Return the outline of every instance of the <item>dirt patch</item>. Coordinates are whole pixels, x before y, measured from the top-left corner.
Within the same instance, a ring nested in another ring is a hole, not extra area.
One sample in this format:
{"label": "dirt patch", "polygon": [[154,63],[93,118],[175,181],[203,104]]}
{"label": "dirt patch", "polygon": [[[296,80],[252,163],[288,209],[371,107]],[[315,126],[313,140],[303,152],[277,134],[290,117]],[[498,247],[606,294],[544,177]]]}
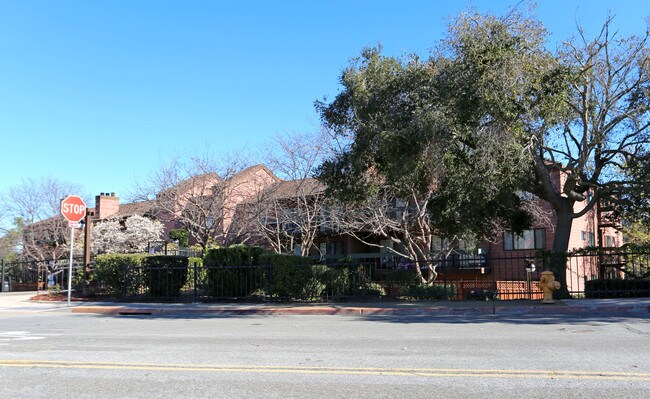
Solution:
{"label": "dirt patch", "polygon": [[[49,302],[67,302],[68,295],[67,292],[61,292],[57,293],[47,293],[39,294],[29,299],[32,301]],[[71,296],[71,301],[79,302],[82,301],[96,301],[100,298],[94,297],[84,297],[78,294],[72,293]],[[107,301],[106,298],[101,298],[102,301]]]}

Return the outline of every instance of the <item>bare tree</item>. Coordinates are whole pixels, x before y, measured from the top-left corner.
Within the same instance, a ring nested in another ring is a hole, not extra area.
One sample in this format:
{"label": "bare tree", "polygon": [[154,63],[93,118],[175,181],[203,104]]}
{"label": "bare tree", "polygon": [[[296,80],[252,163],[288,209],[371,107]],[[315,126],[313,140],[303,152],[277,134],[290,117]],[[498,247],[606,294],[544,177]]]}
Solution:
{"label": "bare tree", "polygon": [[331,152],[332,137],[327,131],[301,133],[288,133],[276,136],[273,145],[268,146],[271,150],[264,156],[265,162],[279,177],[286,179],[268,186],[247,202],[248,223],[255,232],[259,239],[277,253],[291,253],[299,251],[301,256],[307,256],[314,250],[318,250],[314,242],[326,220],[324,216],[327,204],[323,184],[312,178],[315,169]]}
{"label": "bare tree", "polygon": [[138,185],[133,198],[154,200],[157,211],[155,216],[170,228],[181,228],[187,230],[191,238],[204,249],[213,244],[221,245],[236,242],[238,237],[244,240],[239,232],[235,232],[232,223],[238,204],[259,191],[259,185],[269,184],[277,180],[272,173],[259,165],[247,166],[245,158],[239,155],[230,156],[219,162],[211,154],[200,156],[192,156],[184,159],[177,156],[150,174],[146,185]]}
{"label": "bare tree", "polygon": [[[559,64],[572,74],[567,93],[564,98],[566,113],[560,125],[548,129],[544,135],[533,137],[530,154],[534,165],[536,184],[531,191],[551,204],[557,216],[556,234],[552,249],[558,252],[567,251],[572,221],[592,210],[598,202],[609,201],[616,204],[630,192],[648,192],[648,175],[636,179],[626,175],[627,169],[638,162],[645,162],[650,142],[650,63],[647,32],[640,37],[623,38],[610,28],[612,19],[608,18],[597,38],[588,39],[581,29],[577,39],[566,42],[558,56]],[[550,177],[553,171],[560,171],[567,178],[559,185]],[[647,202],[633,205],[647,209]],[[583,208],[575,205],[583,201],[587,203]]]}
{"label": "bare tree", "polygon": [[162,164],[148,176],[147,183],[138,185],[132,197],[138,200],[150,200],[154,202],[156,212],[155,216],[169,227],[186,229],[191,237],[204,248],[210,243],[218,239],[222,234],[219,214],[221,209],[223,198],[218,195],[218,188],[224,179],[216,173],[216,167],[211,159],[204,157],[190,157],[186,159],[177,156]]}
{"label": "bare tree", "polygon": [[423,195],[414,190],[409,198],[400,198],[396,192],[385,186],[374,196],[362,203],[349,203],[330,208],[329,216],[331,225],[336,227],[341,233],[349,235],[368,246],[380,249],[387,253],[410,260],[414,267],[414,271],[422,283],[432,283],[438,275],[436,271],[437,264],[434,260],[444,258],[458,243],[458,239],[449,240],[447,248],[437,248],[434,241],[439,238],[435,233],[430,213],[427,209],[430,193]]}
{"label": "bare tree", "polygon": [[51,177],[46,177],[39,180],[30,179],[24,180],[19,184],[8,189],[2,196],[2,205],[6,212],[14,221],[20,232],[20,250],[22,257],[26,260],[42,261],[63,258],[69,249],[70,234],[67,221],[60,214],[60,201],[67,195],[81,192],[80,188],[73,184],[59,181]]}
{"label": "bare tree", "polygon": [[327,200],[324,193],[324,186],[312,177],[307,179],[291,180],[275,183],[259,194],[254,201],[247,204],[251,211],[252,223],[259,237],[277,253],[298,253],[302,256],[307,256],[314,250],[318,250],[314,243],[317,236],[321,233],[321,229],[327,222],[324,216],[327,205]]}

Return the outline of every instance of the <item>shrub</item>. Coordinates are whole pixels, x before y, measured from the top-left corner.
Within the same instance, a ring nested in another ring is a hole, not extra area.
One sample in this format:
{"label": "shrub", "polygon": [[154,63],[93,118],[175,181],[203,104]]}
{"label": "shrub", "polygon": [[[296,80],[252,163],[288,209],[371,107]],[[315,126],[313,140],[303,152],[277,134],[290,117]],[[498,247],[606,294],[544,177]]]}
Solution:
{"label": "shrub", "polygon": [[204,265],[207,270],[208,293],[213,296],[220,297],[245,297],[266,288],[266,268],[260,266],[260,259],[266,251],[260,247],[251,247],[240,245],[209,249],[204,258]]}
{"label": "shrub", "polygon": [[[202,287],[206,286],[208,281],[207,272],[203,264],[203,258],[191,257],[188,260],[189,267],[187,275],[186,286],[189,287],[194,287],[195,285],[198,287]],[[195,277],[195,270],[196,272],[196,280]]]}
{"label": "shrub", "polygon": [[477,288],[473,289],[466,294],[466,298],[469,300],[476,300],[480,301],[497,300],[498,298],[498,292],[493,290]]}
{"label": "shrub", "polygon": [[353,294],[353,285],[350,278],[351,273],[350,271],[350,267],[341,265],[335,265],[320,266],[320,273],[319,273],[321,280],[325,286],[325,293],[332,298],[338,298],[350,296]]}
{"label": "shrub", "polygon": [[261,262],[271,266],[272,274],[272,282],[271,293],[276,296],[283,298],[294,299],[302,299],[309,300],[319,297],[325,288],[323,283],[319,280],[319,274],[318,266],[313,265],[313,259],[292,255],[268,254],[262,257]]}
{"label": "shrub", "polygon": [[381,283],[374,284],[372,279],[384,281],[387,278],[392,279],[392,273],[378,273],[376,264],[371,264],[357,263],[351,258],[337,260],[335,263],[328,263],[322,274],[322,280],[326,287],[326,294],[333,298],[340,298],[361,295],[385,295],[385,291]]}
{"label": "shrub", "polygon": [[188,258],[179,256],[167,256],[162,255],[158,256],[149,256],[142,259],[142,267],[144,280],[144,284],[148,289],[150,295],[154,297],[163,298],[176,297],[180,296],[180,291],[187,281],[188,269]]}
{"label": "shrub", "polygon": [[445,300],[455,295],[455,290],[453,286],[445,286],[441,284],[433,284],[429,285],[423,284],[417,285],[409,285],[402,288],[402,295],[405,296],[417,299],[422,299]]}
{"label": "shrub", "polygon": [[362,294],[369,296],[378,297],[385,296],[386,292],[384,288],[381,284],[374,282],[367,282],[359,287]]}
{"label": "shrub", "polygon": [[650,280],[624,279],[593,279],[595,280],[586,281],[585,288],[585,298],[628,298],[641,297],[650,297]]}
{"label": "shrub", "polygon": [[172,240],[178,241],[178,245],[182,247],[186,247],[188,246],[189,238],[189,234],[187,230],[181,229],[174,229],[169,232],[169,238]]}
{"label": "shrub", "polygon": [[100,286],[110,295],[114,297],[119,298],[125,295],[139,292],[141,287],[140,271],[139,267],[145,255],[135,254],[106,254],[102,255],[98,255],[95,260],[95,266],[92,273],[92,279],[97,281]]}
{"label": "shrub", "polygon": [[413,270],[393,270],[385,275],[384,278],[387,284],[396,284],[400,286],[416,286],[421,284],[419,278]]}

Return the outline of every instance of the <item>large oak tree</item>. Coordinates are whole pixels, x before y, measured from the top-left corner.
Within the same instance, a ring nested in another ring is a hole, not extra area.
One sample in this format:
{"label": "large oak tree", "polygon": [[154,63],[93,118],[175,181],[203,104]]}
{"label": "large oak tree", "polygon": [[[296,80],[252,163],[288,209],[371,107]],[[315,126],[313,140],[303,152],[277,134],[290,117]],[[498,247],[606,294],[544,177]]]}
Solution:
{"label": "large oak tree", "polygon": [[[582,30],[553,53],[547,49],[545,27],[533,16],[515,10],[503,17],[473,13],[462,13],[451,25],[447,36],[428,60],[382,56],[381,49],[368,49],[342,73],[343,89],[332,102],[317,102],[324,123],[348,143],[346,147],[320,167],[319,177],[330,186],[330,191],[346,201],[362,201],[377,192],[379,186],[389,186],[405,199],[414,193],[427,199],[432,229],[447,235],[470,235],[488,237],[505,226],[519,231],[532,222],[525,193],[549,202],[555,214],[555,239],[552,245],[554,252],[567,252],[572,221],[606,200],[614,204],[619,214],[645,214],[639,210],[647,206],[650,81],[647,40],[648,34],[623,38],[611,29],[612,19],[608,19],[596,38],[588,38]],[[558,173],[566,177],[557,184]]]}

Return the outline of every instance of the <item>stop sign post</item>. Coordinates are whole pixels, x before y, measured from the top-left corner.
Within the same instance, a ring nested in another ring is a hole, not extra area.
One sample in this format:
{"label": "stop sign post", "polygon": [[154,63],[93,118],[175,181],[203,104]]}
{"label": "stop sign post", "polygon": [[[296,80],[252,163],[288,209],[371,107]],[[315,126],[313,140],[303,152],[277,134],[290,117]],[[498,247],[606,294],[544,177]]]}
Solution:
{"label": "stop sign post", "polygon": [[71,228],[70,241],[70,256],[68,280],[68,289],[67,306],[70,307],[71,297],[72,270],[73,260],[74,236],[74,229],[81,220],[83,220],[86,215],[86,205],[81,197],[74,195],[69,195],[61,201],[61,206],[60,210],[62,215],[69,223]]}

